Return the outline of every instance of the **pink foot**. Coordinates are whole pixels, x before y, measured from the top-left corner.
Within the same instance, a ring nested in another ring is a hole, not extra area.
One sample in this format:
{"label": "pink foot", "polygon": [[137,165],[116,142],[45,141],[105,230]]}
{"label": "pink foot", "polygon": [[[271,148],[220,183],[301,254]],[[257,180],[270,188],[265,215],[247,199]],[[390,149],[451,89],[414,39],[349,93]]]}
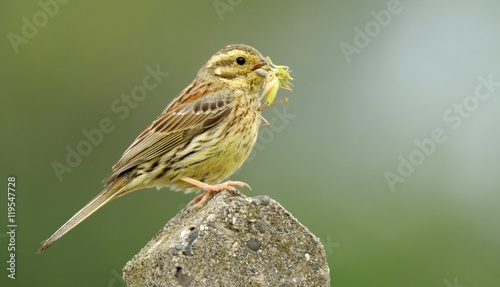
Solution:
{"label": "pink foot", "polygon": [[207,184],[197,180],[187,177],[183,177],[182,180],[191,184],[204,190],[205,192],[191,201],[188,205],[192,205],[199,208],[203,207],[209,199],[214,193],[219,192],[225,190],[232,191],[236,191],[234,186],[243,187],[247,187],[251,189],[249,185],[243,182],[239,181],[227,181],[219,184],[213,185]]}

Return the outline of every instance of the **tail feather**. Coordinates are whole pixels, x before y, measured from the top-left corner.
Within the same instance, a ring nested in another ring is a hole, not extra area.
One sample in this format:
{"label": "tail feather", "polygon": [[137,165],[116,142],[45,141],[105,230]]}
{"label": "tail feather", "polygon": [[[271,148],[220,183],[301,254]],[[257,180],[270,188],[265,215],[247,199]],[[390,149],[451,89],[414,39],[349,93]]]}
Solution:
{"label": "tail feather", "polygon": [[120,196],[129,191],[128,189],[122,190],[123,184],[116,184],[118,182],[113,183],[101,192],[82,208],[62,226],[50,237],[45,241],[44,240],[42,247],[36,253],[41,253],[50,246],[54,242],[64,235],[92,214],[101,207],[110,201]]}

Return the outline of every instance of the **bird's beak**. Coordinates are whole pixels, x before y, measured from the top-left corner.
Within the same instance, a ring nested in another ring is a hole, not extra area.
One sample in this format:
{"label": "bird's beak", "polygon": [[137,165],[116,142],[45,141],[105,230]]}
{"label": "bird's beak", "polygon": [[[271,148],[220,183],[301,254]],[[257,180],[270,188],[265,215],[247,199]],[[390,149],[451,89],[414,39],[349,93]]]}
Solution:
{"label": "bird's beak", "polygon": [[252,70],[256,72],[259,75],[263,77],[267,76],[268,73],[271,69],[268,64],[267,60],[263,59],[261,62],[254,66],[254,67]]}

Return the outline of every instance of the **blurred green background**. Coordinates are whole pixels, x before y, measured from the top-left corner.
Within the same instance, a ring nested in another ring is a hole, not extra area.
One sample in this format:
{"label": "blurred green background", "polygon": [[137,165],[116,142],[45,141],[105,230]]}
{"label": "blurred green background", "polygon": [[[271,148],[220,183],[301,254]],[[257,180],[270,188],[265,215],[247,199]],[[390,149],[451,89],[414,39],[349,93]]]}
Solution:
{"label": "blurred green background", "polygon": [[[498,1],[385,1],[70,1],[66,4],[46,0],[29,2],[3,1],[0,5],[0,60],[1,172],[3,183],[0,211],[1,286],[122,286],[121,269],[193,195],[153,189],[133,193],[104,207],[42,254],[34,254],[42,242],[103,188],[101,181],[132,141],[194,77],[211,55],[229,43],[250,44],[277,63],[291,66],[295,81],[293,94],[282,90],[277,97],[289,97],[289,108],[279,105],[263,114],[273,125],[261,129],[261,136],[252,157],[232,178],[250,183],[254,191],[242,190],[249,196],[265,194],[277,200],[325,243],[333,286],[499,286],[500,230],[500,85],[500,22]],[[96,129],[104,117],[112,121],[114,129],[59,181],[51,165],[55,162],[65,163],[66,147],[76,148],[85,138],[82,131]],[[7,278],[6,198],[7,176],[17,177],[17,271],[15,281]],[[157,68],[169,74],[125,115],[112,110],[111,104],[141,85],[148,67]],[[441,143],[428,141],[436,128],[447,139]],[[478,86],[481,94],[490,93],[489,99],[478,99],[475,95]],[[393,181],[392,189],[385,176],[391,172]],[[481,78],[494,82],[484,87]],[[414,141],[425,143],[423,152]]]}

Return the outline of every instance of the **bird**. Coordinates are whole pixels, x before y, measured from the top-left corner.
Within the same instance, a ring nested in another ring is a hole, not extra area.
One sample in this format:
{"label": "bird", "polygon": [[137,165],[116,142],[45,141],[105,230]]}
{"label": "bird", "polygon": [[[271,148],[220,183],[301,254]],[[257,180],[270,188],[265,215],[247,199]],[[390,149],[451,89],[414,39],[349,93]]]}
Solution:
{"label": "bird", "polygon": [[97,210],[111,201],[135,190],[153,187],[166,187],[175,191],[183,190],[187,193],[200,190],[204,192],[187,205],[197,208],[202,208],[214,193],[224,190],[234,191],[236,187],[249,186],[245,183],[238,181],[224,181],[240,167],[250,154],[257,138],[262,119],[259,93],[265,77],[272,71],[272,64],[256,49],[248,45],[236,44],[227,46],[214,54],[198,72],[194,80],[171,101],[162,112],[132,143],[113,167],[111,173],[103,180],[104,189],[57,230],[54,234],[44,241],[37,253],[44,251],[56,241]]}

